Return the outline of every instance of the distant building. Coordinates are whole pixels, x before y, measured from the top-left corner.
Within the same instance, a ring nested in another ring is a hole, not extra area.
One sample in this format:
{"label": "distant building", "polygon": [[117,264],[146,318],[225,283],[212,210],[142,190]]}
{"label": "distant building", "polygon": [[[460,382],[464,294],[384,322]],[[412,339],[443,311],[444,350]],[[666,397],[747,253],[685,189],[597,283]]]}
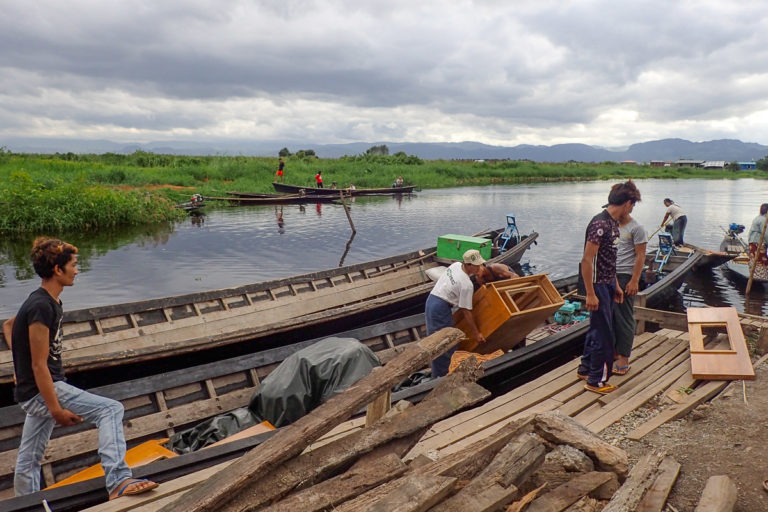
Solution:
{"label": "distant building", "polygon": [[673,162],[662,160],[651,160],[650,162],[650,166],[653,167],[670,167],[672,163]]}
{"label": "distant building", "polygon": [[739,170],[755,170],[756,168],[756,162],[752,161],[748,162],[737,162],[739,167]]}
{"label": "distant building", "polygon": [[639,165],[636,161],[632,160],[625,160],[620,162],[623,165]]}
{"label": "distant building", "polygon": [[680,159],[675,162],[675,166],[682,167],[702,167],[704,163],[704,160],[684,159]]}
{"label": "distant building", "polygon": [[703,165],[704,169],[724,169],[726,164],[725,161],[705,161]]}

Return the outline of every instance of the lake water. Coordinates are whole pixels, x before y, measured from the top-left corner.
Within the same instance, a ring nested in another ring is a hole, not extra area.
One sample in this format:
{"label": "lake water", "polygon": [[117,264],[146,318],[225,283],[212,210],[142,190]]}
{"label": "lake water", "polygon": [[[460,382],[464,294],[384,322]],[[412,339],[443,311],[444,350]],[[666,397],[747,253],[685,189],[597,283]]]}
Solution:
{"label": "lake water", "polygon": [[[504,225],[506,213],[514,213],[521,233],[539,231],[538,243],[522,257],[527,272],[549,272],[552,279],[574,274],[581,256],[585,226],[605,202],[612,182],[581,182],[459,188],[422,191],[412,196],[357,198],[350,212],[357,231],[354,239],[342,206],[334,204],[209,208],[203,217],[191,217],[172,226],[152,226],[95,234],[72,233],[61,236],[81,248],[81,272],[74,287],[66,289],[62,296],[66,310],[147,299],[245,284],[374,259],[435,245],[439,234],[469,234]],[[651,232],[658,227],[664,214],[663,198],[670,197],[684,209],[689,219],[685,240],[705,248],[718,249],[725,228],[731,221],[749,226],[761,203],[768,201],[768,182],[744,178],[739,180],[640,180],[636,182],[644,197],[632,214]],[[736,280],[724,267],[707,274],[690,277],[684,285],[677,309],[689,305],[730,305],[754,315],[766,312],[767,291],[758,285],[745,304],[742,282]],[[0,239],[0,319],[13,315],[27,295],[40,283],[27,259],[33,236]]]}

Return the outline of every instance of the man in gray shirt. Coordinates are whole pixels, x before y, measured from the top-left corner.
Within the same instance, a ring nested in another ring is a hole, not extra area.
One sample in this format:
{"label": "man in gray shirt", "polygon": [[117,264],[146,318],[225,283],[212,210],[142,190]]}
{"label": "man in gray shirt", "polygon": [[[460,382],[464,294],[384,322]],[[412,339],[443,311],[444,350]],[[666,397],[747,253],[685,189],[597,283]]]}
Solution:
{"label": "man in gray shirt", "polygon": [[647,242],[647,235],[645,229],[627,213],[619,218],[619,242],[617,248],[617,254],[616,269],[618,282],[624,292],[624,301],[620,303],[613,302],[613,320],[615,336],[615,360],[613,373],[617,375],[625,375],[630,368],[628,363],[632,348],[636,323],[633,310],[634,296],[639,292],[639,284],[643,269]]}

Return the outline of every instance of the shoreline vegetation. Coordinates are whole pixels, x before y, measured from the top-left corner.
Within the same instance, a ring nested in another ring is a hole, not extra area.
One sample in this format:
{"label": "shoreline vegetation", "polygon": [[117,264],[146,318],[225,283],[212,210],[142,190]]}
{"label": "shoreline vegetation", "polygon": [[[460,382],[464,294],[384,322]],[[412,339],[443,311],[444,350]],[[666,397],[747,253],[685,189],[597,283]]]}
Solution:
{"label": "shoreline vegetation", "polygon": [[[228,191],[271,193],[278,162],[277,157],[163,155],[139,151],[129,154],[35,154],[13,153],[0,148],[0,234],[37,232],[51,234],[74,230],[93,231],[109,228],[171,222],[184,217],[186,213],[173,207],[176,203],[186,201],[194,193],[210,196],[222,196]],[[285,158],[285,183],[304,186],[314,186],[314,175],[321,170],[327,188],[335,181],[338,188],[347,188],[352,182],[357,188],[390,187],[398,176],[403,176],[406,185],[413,184],[420,189],[544,182],[622,179],[677,179],[696,178],[715,179],[766,178],[765,171],[738,171],[620,164],[615,162],[591,163],[574,162],[556,163],[511,160],[489,161],[445,160],[423,160],[399,152],[394,155],[370,154],[323,160],[314,156],[291,155]]]}

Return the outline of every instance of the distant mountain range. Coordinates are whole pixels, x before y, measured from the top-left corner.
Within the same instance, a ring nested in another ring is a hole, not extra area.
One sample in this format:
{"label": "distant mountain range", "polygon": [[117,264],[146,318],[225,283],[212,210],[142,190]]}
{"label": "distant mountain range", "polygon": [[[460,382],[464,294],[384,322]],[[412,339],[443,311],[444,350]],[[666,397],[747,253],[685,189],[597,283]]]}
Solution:
{"label": "distant mountain range", "polygon": [[259,141],[237,140],[202,141],[169,141],[125,144],[106,140],[0,137],[0,146],[14,152],[41,153],[114,153],[129,154],[139,150],[156,153],[194,155],[217,155],[276,156],[281,148],[286,147],[292,152],[304,149],[313,149],[320,158],[329,158],[361,154],[374,145],[386,144],[391,154],[401,151],[425,159],[526,159],[543,162],[579,161],[583,162],[624,161],[648,162],[652,160],[674,161],[680,159],[739,161],[754,161],[768,156],[768,146],[729,139],[695,142],[682,139],[666,139],[633,144],[629,148],[618,150],[579,144],[561,144],[549,146],[519,145],[510,147],[489,145],[476,142],[444,143],[405,143],[383,142],[336,144],[318,144],[294,141]]}

